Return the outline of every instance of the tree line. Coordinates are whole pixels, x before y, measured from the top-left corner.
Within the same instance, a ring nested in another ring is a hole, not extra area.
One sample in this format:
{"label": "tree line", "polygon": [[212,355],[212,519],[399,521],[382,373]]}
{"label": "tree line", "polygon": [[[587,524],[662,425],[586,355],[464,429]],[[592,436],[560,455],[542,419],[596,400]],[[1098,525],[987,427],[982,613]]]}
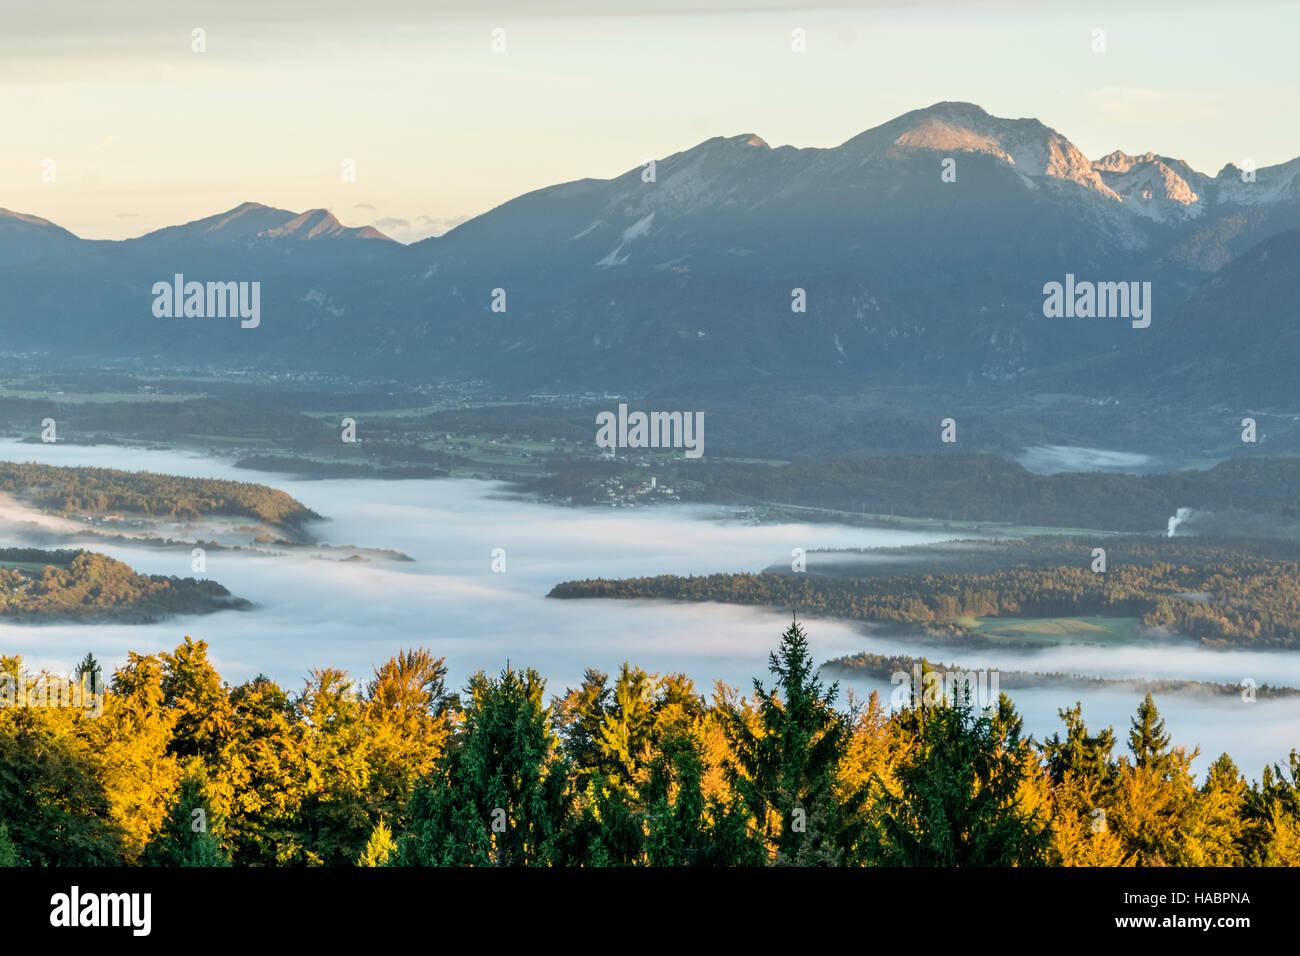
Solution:
{"label": "tree line", "polygon": [[[1247,689],[1259,699],[1273,699],[1300,696],[1300,689],[1288,686],[1228,684],[1206,681],[1169,679],[1105,678],[1074,673],[1013,670],[998,670],[999,687],[1013,689],[1049,686],[1097,689],[1108,688],[1130,689],[1163,694],[1189,694],[1207,696],[1240,698]],[[926,659],[900,655],[885,655],[861,652],[831,660],[822,665],[823,670],[888,681],[900,673],[911,675],[916,666],[923,673],[931,671],[958,674],[974,673],[974,669],[950,663],[933,670]]]}
{"label": "tree line", "polygon": [[1157,560],[1149,565],[1123,564],[1097,574],[1089,566],[1017,567],[984,574],[971,573],[894,575],[871,578],[845,578],[783,573],[721,573],[702,576],[664,575],[623,579],[592,579],[559,583],[547,595],[556,598],[653,598],[762,605],[814,615],[910,625],[977,642],[981,638],[962,618],[1098,616],[1138,617],[1148,627],[1165,627],[1209,645],[1266,648],[1300,648],[1300,562],[1244,559],[1234,563],[1208,562],[1196,567]]}
{"label": "tree line", "polygon": [[36,621],[68,620],[148,622],[183,613],[205,613],[223,609],[242,609],[251,606],[246,600],[233,597],[225,587],[211,580],[136,573],[129,565],[102,554],[81,550],[48,551],[28,548],[0,548],[0,617]]}
{"label": "tree line", "polygon": [[103,468],[57,466],[34,463],[0,462],[0,490],[26,499],[42,509],[58,513],[101,513],[114,511],[188,519],[211,515],[227,515],[253,518],[290,528],[320,516],[285,492],[261,484],[220,479],[196,478]]}
{"label": "tree line", "polygon": [[[1064,728],[1040,743],[1024,734],[1021,719],[1005,694],[986,713],[956,699],[888,713],[876,695],[838,708],[838,687],[818,676],[802,626],[792,622],[769,659],[770,684],[757,679],[748,695],[718,683],[706,697],[682,674],[655,675],[625,663],[615,678],[589,669],[580,685],[546,700],[545,682],[531,669],[475,674],[460,694],[449,691],[445,661],[426,650],[399,651],[360,689],[339,669],[314,669],[299,692],[290,693],[262,675],[231,688],[210,664],[205,643],[188,638],[171,653],[131,655],[112,677],[101,718],[49,707],[0,707],[0,862],[10,865],[283,866],[845,866],[1300,865],[1300,753],[1249,782],[1225,753],[1197,783],[1189,767],[1197,752],[1173,745],[1149,693],[1133,717],[1124,754],[1112,729],[1093,732],[1076,707],[1060,711]],[[22,661],[4,657],[0,667],[17,675]]]}

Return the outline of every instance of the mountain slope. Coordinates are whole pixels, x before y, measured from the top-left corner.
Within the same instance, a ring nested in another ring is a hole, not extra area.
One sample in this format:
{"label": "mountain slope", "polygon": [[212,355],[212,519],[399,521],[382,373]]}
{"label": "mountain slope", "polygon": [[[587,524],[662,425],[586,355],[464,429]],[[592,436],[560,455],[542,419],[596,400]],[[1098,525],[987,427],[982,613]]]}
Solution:
{"label": "mountain slope", "polygon": [[[540,189],[503,204],[442,236],[404,247],[369,229],[349,229],[321,209],[299,214],[254,203],[118,244],[47,238],[67,255],[0,267],[4,319],[31,316],[43,321],[5,321],[11,348],[50,349],[87,362],[113,359],[323,370],[409,378],[483,379],[514,389],[635,391],[683,383],[772,381],[787,378],[995,385],[1008,390],[1040,388],[1063,368],[1090,370],[1076,381],[1102,392],[1145,388],[1128,363],[1160,343],[1159,354],[1190,361],[1178,339],[1164,339],[1209,276],[1265,239],[1300,226],[1300,161],[1258,170],[1250,183],[1231,165],[1212,177],[1155,152],[1088,159],[1062,134],[1034,119],[1001,119],[972,104],[945,102],[895,118],[830,149],[771,148],[758,134],[716,137],[608,180],[581,180]],[[194,281],[260,281],[263,321],[254,332],[221,320],[154,319],[150,287],[177,272]],[[1153,326],[1138,331],[1125,319],[1046,319],[1043,286],[1069,275],[1088,281],[1152,283]],[[1258,328],[1263,357],[1284,326],[1243,315]]]}
{"label": "mountain slope", "polygon": [[42,218],[0,208],[0,262],[21,262],[69,251],[81,241],[73,233]]}
{"label": "mountain slope", "polygon": [[286,239],[305,241],[327,239],[375,239],[392,242],[390,238],[370,226],[353,228],[343,226],[331,213],[323,209],[310,210],[300,214],[251,202],[247,202],[226,212],[188,223],[164,228],[147,234],[134,241],[147,242],[171,242],[184,240],[247,241]]}
{"label": "mountain slope", "polygon": [[1300,228],[1271,236],[1225,266],[1205,282],[1180,311],[1175,322],[1158,333],[1151,344],[1153,383],[1165,394],[1194,401],[1236,401],[1246,411],[1254,404],[1293,409],[1297,401],[1296,371],[1300,366],[1300,271]]}

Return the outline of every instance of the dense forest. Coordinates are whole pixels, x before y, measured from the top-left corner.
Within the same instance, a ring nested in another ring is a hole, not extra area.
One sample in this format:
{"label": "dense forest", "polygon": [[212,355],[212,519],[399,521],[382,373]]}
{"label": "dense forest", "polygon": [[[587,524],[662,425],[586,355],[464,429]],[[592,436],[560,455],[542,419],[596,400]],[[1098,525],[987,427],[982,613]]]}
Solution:
{"label": "dense forest", "polygon": [[[1127,678],[1108,678],[1072,673],[998,670],[998,686],[1006,690],[1046,686],[1085,689],[1113,689],[1136,690],[1154,694],[1183,694],[1240,698],[1246,688],[1242,685],[1190,680]],[[975,671],[954,663],[942,664],[933,667],[926,659],[900,655],[884,655],[862,652],[831,660],[822,665],[820,669],[836,674],[855,675],[889,682],[900,673],[911,676],[914,668],[920,668],[919,673],[969,674]],[[1287,686],[1272,686],[1266,683],[1249,689],[1259,699],[1270,699],[1300,696],[1300,689]]]}
{"label": "dense forest", "polygon": [[225,609],[245,609],[251,606],[246,600],[233,597],[225,587],[213,581],[138,573],[124,563],[102,554],[79,550],[48,551],[26,548],[0,548],[0,618],[25,622],[67,620],[105,622],[151,623],[177,614],[209,613]]}
{"label": "dense forest", "polygon": [[1111,616],[1138,617],[1148,627],[1163,627],[1210,645],[1261,648],[1300,648],[1300,563],[1253,558],[1193,565],[1160,561],[1148,564],[1111,564],[1105,573],[1093,572],[1086,558],[1074,566],[1011,568],[985,574],[916,574],[869,578],[824,577],[806,574],[748,573],[682,577],[671,575],[614,580],[596,579],[557,584],[548,596],[558,598],[649,598],[763,605],[813,615],[910,625],[974,642],[983,640],[962,618]]}
{"label": "dense forest", "polygon": [[[1197,752],[1173,745],[1150,693],[1132,719],[1123,753],[1113,730],[1086,727],[1079,706],[1061,711],[1062,730],[1040,742],[1023,734],[1021,721],[1005,694],[987,711],[946,699],[889,713],[876,696],[837,708],[838,689],[819,678],[801,626],[793,623],[770,658],[771,684],[756,679],[748,697],[719,683],[707,697],[681,674],[655,675],[625,663],[616,678],[589,669],[581,685],[545,701],[545,682],[531,669],[475,674],[460,695],[448,691],[445,661],[424,650],[403,651],[380,667],[359,693],[345,672],[314,669],[299,692],[288,692],[263,675],[231,688],[210,664],[205,642],[188,639],[171,653],[133,655],[111,678],[101,717],[20,698],[0,712],[0,865],[301,866],[765,866],[951,866],[1300,865],[1300,752],[1248,781],[1226,753],[1197,782],[1188,767]],[[26,687],[19,658],[0,658],[9,686]],[[78,674],[97,672],[88,654]]]}
{"label": "dense forest", "polygon": [[197,518],[206,515],[226,515],[252,518],[291,529],[320,516],[284,492],[261,484],[218,479],[195,478],[92,467],[66,467],[32,463],[0,462],[0,492],[10,492],[48,511],[70,513],[118,511],[162,517]]}

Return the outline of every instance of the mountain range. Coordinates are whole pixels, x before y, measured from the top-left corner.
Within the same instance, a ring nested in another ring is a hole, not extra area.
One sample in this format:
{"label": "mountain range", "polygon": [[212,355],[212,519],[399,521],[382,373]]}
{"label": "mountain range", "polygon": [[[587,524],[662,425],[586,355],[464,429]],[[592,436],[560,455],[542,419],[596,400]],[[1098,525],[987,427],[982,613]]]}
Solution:
{"label": "mountain range", "polygon": [[[830,149],[771,148],[758,134],[718,137],[608,180],[583,179],[526,193],[437,237],[404,247],[371,227],[347,228],[324,209],[297,213],[256,204],[120,242],[82,240],[44,219],[0,209],[0,322],[8,352],[48,353],[62,360],[329,371],[412,380],[484,379],[509,389],[638,391],[680,384],[826,380],[988,386],[1016,391],[1054,385],[1083,391],[1285,403],[1293,396],[1286,373],[1300,357],[1294,291],[1300,272],[1300,159],[1255,170],[1229,165],[1211,176],[1167,155],[1114,152],[1094,161],[1039,120],[996,118],[974,104],[946,102],[900,116]],[[222,319],[154,318],[151,287],[178,273],[194,281],[260,281],[262,319],[256,330]],[[1142,330],[1123,320],[1045,318],[1043,286],[1068,275],[1095,282],[1151,282],[1152,322]],[[801,289],[806,311],[792,311]]]}

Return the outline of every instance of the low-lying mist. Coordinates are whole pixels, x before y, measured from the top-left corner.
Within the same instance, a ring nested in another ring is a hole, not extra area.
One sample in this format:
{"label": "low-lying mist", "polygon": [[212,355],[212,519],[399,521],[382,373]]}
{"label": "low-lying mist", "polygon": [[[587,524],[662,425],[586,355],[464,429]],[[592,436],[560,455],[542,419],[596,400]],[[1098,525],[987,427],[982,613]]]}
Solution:
{"label": "low-lying mist", "polygon": [[[310,550],[271,555],[209,550],[206,575],[256,604],[256,610],[181,618],[152,625],[0,625],[0,652],[23,654],[29,667],[66,671],[92,650],[108,670],[124,662],[128,651],[151,652],[175,647],[186,634],[209,641],[211,657],[224,678],[234,684],[261,672],[296,690],[313,667],[338,666],[363,679],[401,647],[424,646],[447,658],[452,684],[459,686],[476,670],[531,666],[543,673],[553,694],[577,684],[587,666],[614,673],[624,660],[656,672],[685,671],[705,693],[717,678],[748,693],[754,676],[770,682],[766,660],[790,618],[789,613],[738,606],[614,600],[550,600],[544,596],[559,581],[582,578],[751,571],[789,560],[792,549],[890,547],[945,540],[942,533],[854,528],[827,524],[755,525],[714,520],[715,509],[681,506],[613,510],[561,508],[507,496],[499,484],[464,480],[302,480],[233,468],[226,462],[189,454],[115,447],[0,443],[0,459],[123,468],[263,482],[284,490],[330,520],[312,526],[319,542],[400,550],[414,561],[342,561],[313,557]],[[849,622],[807,619],[812,651],[819,661],[863,651],[921,656],[966,667],[1078,672],[1119,677],[1154,677],[1300,685],[1300,654],[1211,651],[1189,643],[1118,647],[1062,646],[1039,650],[949,649],[920,645],[915,637]],[[1209,760],[1226,749],[1250,776],[1300,744],[1300,700],[1239,702],[1166,695],[1158,700],[1176,744],[1201,745]],[[1118,691],[1016,690],[1027,731],[1041,737],[1061,729],[1055,711],[1081,698],[1089,726],[1115,725],[1122,744],[1139,696]],[[191,576],[189,548],[161,549],[131,543],[105,544],[85,543],[147,573]],[[50,547],[48,532],[67,528],[11,503],[0,510],[0,529],[7,544]],[[504,549],[505,572],[493,572],[493,550]]]}

